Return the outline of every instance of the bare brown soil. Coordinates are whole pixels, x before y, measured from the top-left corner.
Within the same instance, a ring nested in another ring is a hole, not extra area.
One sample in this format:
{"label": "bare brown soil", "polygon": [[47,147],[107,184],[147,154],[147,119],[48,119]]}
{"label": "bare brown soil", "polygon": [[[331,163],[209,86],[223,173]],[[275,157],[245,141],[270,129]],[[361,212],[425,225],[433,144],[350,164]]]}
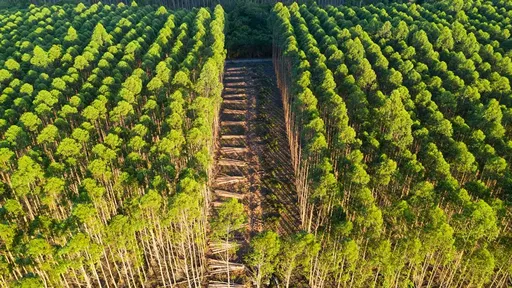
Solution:
{"label": "bare brown soil", "polygon": [[[229,260],[230,287],[236,287],[232,284],[251,286],[247,276],[251,272],[242,265],[251,237],[264,230],[273,230],[285,235],[295,232],[299,225],[296,193],[294,189],[294,179],[285,127],[281,98],[276,82],[271,59],[268,60],[242,60],[228,61],[225,68],[224,81],[223,102],[220,113],[220,129],[216,147],[215,170],[212,191],[212,215],[215,215],[215,208],[231,198],[237,199],[243,203],[248,217],[248,221],[245,231],[236,235],[235,239],[240,248],[237,254],[232,256]],[[221,265],[227,261],[214,252],[223,247],[209,247],[210,278],[209,287],[227,287],[227,270]]]}

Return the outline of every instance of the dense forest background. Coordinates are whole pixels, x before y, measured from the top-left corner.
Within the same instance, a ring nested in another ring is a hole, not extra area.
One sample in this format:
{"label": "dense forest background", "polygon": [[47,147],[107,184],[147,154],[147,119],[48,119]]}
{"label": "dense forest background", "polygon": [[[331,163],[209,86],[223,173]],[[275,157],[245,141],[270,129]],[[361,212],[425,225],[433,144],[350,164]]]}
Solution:
{"label": "dense forest background", "polygon": [[[228,50],[228,58],[271,57],[272,52],[271,49],[272,42],[271,37],[271,30],[267,23],[267,20],[271,9],[276,2],[290,3],[294,2],[301,3],[306,3],[315,2],[321,5],[362,5],[382,3],[386,4],[395,3],[421,3],[425,0],[321,0],[317,1],[305,0],[292,1],[290,0],[283,1],[269,0],[138,0],[137,5],[161,5],[175,9],[178,8],[185,8],[214,6],[221,3],[227,13],[226,46]],[[91,5],[100,2],[97,0],[0,0],[0,9],[10,7],[14,7],[27,8],[30,4],[41,5],[50,4],[48,5],[77,4],[81,2],[87,5]],[[132,0],[105,0],[101,3],[108,4],[121,3],[130,4]]]}
{"label": "dense forest background", "polygon": [[[246,4],[250,5],[257,4],[263,4],[264,6],[259,8],[265,8],[270,7],[277,2],[290,3],[294,2],[303,3],[315,2],[321,5],[364,5],[380,3],[388,4],[391,3],[421,3],[426,0],[317,0],[319,1],[301,0],[294,1],[288,0],[283,1],[271,0],[247,0],[243,1],[239,0],[140,0],[136,2],[140,5],[163,5],[172,8],[185,8],[205,6],[213,6],[219,4],[230,7],[231,6],[238,6],[242,5],[244,9]],[[0,0],[0,8],[11,7],[15,6],[22,7],[26,7],[31,4],[41,5],[48,4],[59,4],[59,5],[68,3],[73,4],[77,4],[81,2],[87,5],[91,5],[100,2],[99,0]],[[130,0],[103,0],[102,3],[107,4],[122,3],[129,4],[133,1]],[[227,8],[226,12],[231,12]]]}

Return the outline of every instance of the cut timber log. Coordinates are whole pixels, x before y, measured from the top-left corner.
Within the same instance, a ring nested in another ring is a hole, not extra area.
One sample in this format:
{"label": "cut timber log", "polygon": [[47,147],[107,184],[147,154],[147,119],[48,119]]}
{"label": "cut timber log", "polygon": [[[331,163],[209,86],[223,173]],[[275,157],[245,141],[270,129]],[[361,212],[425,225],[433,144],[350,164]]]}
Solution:
{"label": "cut timber log", "polygon": [[208,261],[208,265],[210,269],[210,273],[215,274],[217,274],[215,272],[219,273],[223,273],[227,272],[227,267],[229,264],[229,270],[232,271],[238,271],[243,270],[246,268],[243,264],[232,262],[227,263],[225,262],[226,261],[209,258]]}
{"label": "cut timber log", "polygon": [[[210,242],[209,245],[210,249],[219,249],[223,250],[230,249],[234,247],[237,247],[241,245],[242,244],[235,241],[231,241],[227,242],[223,240],[219,240],[215,242]],[[211,258],[214,259],[216,258]]]}
{"label": "cut timber log", "polygon": [[227,243],[223,241],[224,242],[220,242],[210,243],[209,246],[210,253],[214,255],[217,254],[223,253],[227,251],[229,251],[241,246],[242,245],[236,242],[231,242]]}
{"label": "cut timber log", "polygon": [[231,93],[229,94],[238,93],[245,93],[246,91],[246,89],[244,88],[226,87],[224,89],[225,93]]}
{"label": "cut timber log", "polygon": [[217,207],[221,206],[224,202],[219,201],[215,201],[212,203],[213,207]]}
{"label": "cut timber log", "polygon": [[247,113],[247,110],[231,109],[224,109],[223,108],[222,113],[227,114],[231,114],[242,115]]}
{"label": "cut timber log", "polygon": [[232,81],[237,80],[241,80],[246,78],[243,76],[234,76],[232,72],[232,74],[226,74],[224,78],[222,78],[226,81],[225,82],[232,80]]}
{"label": "cut timber log", "polygon": [[242,167],[247,166],[247,163],[244,161],[232,159],[225,158],[223,159],[219,159],[217,164],[223,166],[235,166]]}
{"label": "cut timber log", "polygon": [[246,139],[246,135],[221,135],[221,139],[224,140],[231,140]]}
{"label": "cut timber log", "polygon": [[234,184],[243,182],[247,181],[247,178],[244,176],[225,176],[221,177],[218,177],[215,182],[216,185],[230,184]]}
{"label": "cut timber log", "polygon": [[224,79],[226,83],[225,82],[224,87],[237,88],[244,88],[246,83],[243,81],[232,81],[235,80],[241,80],[239,79],[227,79],[229,80]]}
{"label": "cut timber log", "polygon": [[247,100],[246,99],[242,99],[240,100],[223,100],[223,104],[246,104],[247,102]]}
{"label": "cut timber log", "polygon": [[229,198],[243,199],[245,195],[240,193],[233,192],[225,190],[218,189],[213,192],[218,196],[222,197]]}
{"label": "cut timber log", "polygon": [[247,147],[221,147],[220,150],[221,153],[245,153],[250,151],[251,150]]}
{"label": "cut timber log", "polygon": [[244,93],[228,93],[230,94],[224,94],[223,97],[222,95],[223,99],[228,99],[239,98],[233,100],[242,100],[246,99],[247,95]]}
{"label": "cut timber log", "polygon": [[247,94],[243,93],[228,93],[230,94],[226,94],[222,95],[222,98],[226,100],[223,101],[230,100],[243,100],[247,99]]}
{"label": "cut timber log", "polygon": [[[219,273],[223,273],[227,272],[227,267],[226,262],[225,262],[221,260],[214,260],[218,262],[214,264],[210,263],[210,273],[215,274],[215,272]],[[229,271],[237,271],[244,270],[245,268],[244,264],[237,263],[233,262],[229,262]]]}
{"label": "cut timber log", "polygon": [[230,67],[225,69],[227,70],[225,71],[239,71],[247,69],[244,67]]}
{"label": "cut timber log", "polygon": [[245,121],[221,121],[221,126],[246,126],[247,124],[247,122]]}

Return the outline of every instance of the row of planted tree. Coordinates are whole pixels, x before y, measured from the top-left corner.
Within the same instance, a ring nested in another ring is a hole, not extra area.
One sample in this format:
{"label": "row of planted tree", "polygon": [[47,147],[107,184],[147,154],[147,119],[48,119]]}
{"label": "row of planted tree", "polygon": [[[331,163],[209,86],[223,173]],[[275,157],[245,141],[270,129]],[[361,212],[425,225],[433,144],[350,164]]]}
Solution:
{"label": "row of planted tree", "polygon": [[[190,9],[196,7],[213,7],[216,5],[224,5],[222,6],[243,4],[243,2],[251,2],[257,4],[272,5],[278,2],[291,3],[295,2],[302,3],[307,3],[309,0],[300,0],[296,1],[288,0],[283,1],[275,0],[139,0],[136,2],[140,5],[154,5],[163,6],[172,9]],[[38,5],[50,5],[61,4],[62,0],[0,0],[0,5],[3,4],[7,7],[18,6],[25,7],[31,4]],[[389,2],[386,0],[385,1],[379,0],[318,0],[317,3],[323,5],[364,5],[382,2]],[[110,4],[115,4],[122,3],[129,5],[134,0],[67,0],[68,3],[83,3],[86,5],[92,5],[97,3]],[[396,2],[408,2],[403,0],[392,0]]]}
{"label": "row of planted tree", "polygon": [[163,8],[99,4],[91,5],[36,7],[18,11],[7,10],[0,16],[2,39],[0,46],[1,130],[0,167],[1,182],[0,206],[0,287],[141,287],[145,285],[164,287],[176,286],[201,287],[204,271],[206,216],[208,203],[207,184],[212,156],[213,135],[220,103],[221,81],[225,55],[224,44],[224,12],[222,8],[170,12]]}
{"label": "row of planted tree", "polygon": [[[510,223],[512,131],[511,89],[512,65],[508,45],[511,4],[505,1],[444,1],[437,4],[372,6],[361,8],[275,5],[270,19],[274,34],[274,62],[283,99],[298,194],[302,232],[284,237],[268,231],[253,238],[245,258],[257,287],[271,280],[292,287],[307,281],[310,287],[425,286],[445,287],[506,286],[511,284],[512,253]],[[89,7],[78,5],[40,7],[0,13],[0,178],[0,287],[109,287],[174,286],[201,287],[204,283],[209,175],[219,107],[224,56],[224,13],[222,8],[170,12],[163,8],[95,4]],[[210,230],[225,229],[224,215],[213,215]]]}
{"label": "row of planted tree", "polygon": [[506,41],[510,36],[510,2],[484,1],[443,1],[436,4],[414,5],[399,4],[362,7],[328,7],[324,9],[316,5],[275,5],[271,17],[274,41],[274,62],[285,110],[287,127],[295,172],[302,233],[280,238],[273,234],[272,245],[260,248],[276,256],[277,261],[266,261],[267,280],[272,274],[289,288],[296,281],[307,281],[311,287],[502,287],[512,284],[511,200],[512,112],[511,94],[512,62]]}

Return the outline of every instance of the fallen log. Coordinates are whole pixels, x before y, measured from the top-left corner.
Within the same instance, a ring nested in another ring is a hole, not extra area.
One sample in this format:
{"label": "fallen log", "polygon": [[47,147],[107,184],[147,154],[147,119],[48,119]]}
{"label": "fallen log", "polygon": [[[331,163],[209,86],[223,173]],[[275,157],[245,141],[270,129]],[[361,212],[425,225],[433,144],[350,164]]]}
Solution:
{"label": "fallen log", "polygon": [[246,104],[247,102],[247,100],[245,99],[237,100],[233,100],[229,99],[231,100],[223,100],[223,104]]}
{"label": "fallen log", "polygon": [[224,140],[231,140],[246,139],[246,135],[221,135],[221,139]]}
{"label": "fallen log", "polygon": [[222,271],[220,270],[224,271],[219,273],[227,272],[227,266],[229,266],[229,270],[232,271],[238,271],[243,270],[245,269],[245,265],[240,263],[230,262],[226,263],[226,261],[209,258],[208,261],[208,265],[210,269],[210,273],[214,272],[215,271]]}
{"label": "fallen log", "polygon": [[246,114],[247,112],[247,110],[233,109],[224,109],[223,108],[222,113],[227,114],[234,114],[239,115]]}
{"label": "fallen log", "polygon": [[218,189],[213,192],[218,196],[226,198],[231,198],[242,199],[246,196],[244,194],[240,193],[233,192],[225,190]]}
{"label": "fallen log", "polygon": [[240,247],[240,244],[233,241],[231,243],[231,241],[227,243],[225,242],[220,242],[210,243],[209,248],[210,253],[214,255],[217,254],[225,253],[226,251],[236,249],[234,248]]}
{"label": "fallen log", "polygon": [[220,158],[217,163],[222,166],[247,166],[247,163],[244,161],[234,159],[224,158]]}
{"label": "fallen log", "polygon": [[227,99],[240,98],[242,99],[234,99],[237,100],[241,100],[246,99],[247,95],[246,93],[231,93],[229,94],[225,94],[221,97],[224,99]]}
{"label": "fallen log", "polygon": [[247,147],[221,147],[220,150],[221,153],[245,153],[250,151],[251,150]]}
{"label": "fallen log", "polygon": [[244,176],[222,176],[224,177],[220,177],[215,180],[215,184],[217,185],[230,184],[234,184],[244,182],[248,181],[246,180],[248,179]]}
{"label": "fallen log", "polygon": [[247,124],[247,122],[245,121],[221,121],[221,126],[246,126]]}

